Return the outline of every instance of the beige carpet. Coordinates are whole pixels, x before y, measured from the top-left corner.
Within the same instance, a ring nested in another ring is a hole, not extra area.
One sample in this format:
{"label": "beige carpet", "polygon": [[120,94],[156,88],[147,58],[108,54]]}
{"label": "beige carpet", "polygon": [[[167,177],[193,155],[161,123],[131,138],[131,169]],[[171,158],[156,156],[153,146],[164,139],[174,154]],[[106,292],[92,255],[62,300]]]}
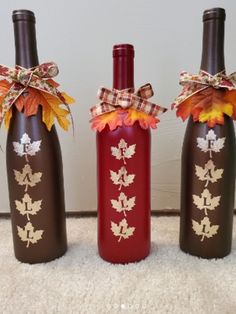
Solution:
{"label": "beige carpet", "polygon": [[100,259],[97,252],[96,241],[96,218],[68,219],[68,227],[69,249],[65,256],[48,264],[28,265],[17,262],[13,256],[10,224],[9,220],[0,220],[0,313],[40,313],[89,313],[94,314],[99,313],[172,313],[188,314],[195,313],[200,314],[209,313],[213,314],[236,313],[236,242],[234,233],[234,243],[231,255],[221,260],[202,260],[182,253],[178,247],[178,218],[174,217],[152,218],[152,253],[147,259],[136,264],[122,265],[112,265]]}

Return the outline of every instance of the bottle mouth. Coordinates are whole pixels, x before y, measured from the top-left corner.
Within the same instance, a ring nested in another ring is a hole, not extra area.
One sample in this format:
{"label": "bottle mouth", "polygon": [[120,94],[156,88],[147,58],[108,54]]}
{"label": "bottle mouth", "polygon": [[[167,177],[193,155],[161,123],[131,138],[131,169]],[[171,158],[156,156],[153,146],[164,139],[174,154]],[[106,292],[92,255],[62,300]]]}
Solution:
{"label": "bottle mouth", "polygon": [[226,16],[225,10],[222,8],[211,8],[213,9],[208,9],[203,12],[203,22],[207,20],[214,19],[220,19],[225,20]]}
{"label": "bottle mouth", "polygon": [[33,12],[29,10],[24,10],[20,9],[22,10],[14,10],[12,13],[12,18],[13,22],[22,21],[30,21],[35,23],[35,16]]}
{"label": "bottle mouth", "polygon": [[134,46],[130,44],[117,44],[113,46],[113,57],[125,56],[129,56],[134,57]]}

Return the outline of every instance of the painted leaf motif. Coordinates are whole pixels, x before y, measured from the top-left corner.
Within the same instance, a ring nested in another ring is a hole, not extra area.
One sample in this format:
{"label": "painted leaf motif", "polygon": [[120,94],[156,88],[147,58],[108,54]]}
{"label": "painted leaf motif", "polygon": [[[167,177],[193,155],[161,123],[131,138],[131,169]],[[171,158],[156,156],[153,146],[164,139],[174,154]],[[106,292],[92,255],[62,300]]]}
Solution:
{"label": "painted leaf motif", "polygon": [[135,153],[136,144],[135,144],[128,146],[124,139],[121,139],[118,145],[118,147],[111,147],[111,150],[112,156],[116,157],[116,159],[120,160],[122,159],[124,163],[125,165],[126,163],[126,158],[128,159],[132,158],[132,157]]}
{"label": "painted leaf motif", "polygon": [[112,181],[115,185],[119,185],[119,189],[120,191],[122,186],[126,187],[133,183],[135,176],[135,174],[127,174],[127,171],[125,167],[123,166],[119,169],[118,173],[111,170],[110,171],[110,177]]}
{"label": "painted leaf motif", "polygon": [[37,141],[33,141],[31,144],[31,139],[28,135],[27,133],[24,133],[20,140],[20,144],[19,142],[13,142],[13,148],[19,157],[25,156],[27,163],[28,161],[28,155],[33,156],[35,156],[37,152],[41,151],[40,150],[41,140]]}
{"label": "painted leaf motif", "polygon": [[14,171],[15,178],[19,185],[24,186],[25,184],[25,192],[27,192],[29,186],[32,187],[34,186],[41,181],[42,173],[40,172],[32,173],[32,170],[29,164],[26,164],[22,170],[22,172],[15,170]]}
{"label": "painted leaf motif", "polygon": [[225,141],[225,137],[216,139],[216,135],[214,131],[215,130],[209,130],[205,138],[198,137],[197,140],[197,147],[198,147],[204,152],[209,152],[210,154],[210,158],[212,158],[212,152],[216,152],[215,153],[222,151],[220,150],[223,149]]}
{"label": "painted leaf motif", "polygon": [[222,178],[222,175],[224,171],[224,169],[216,169],[215,171],[215,166],[212,160],[210,160],[205,164],[204,168],[201,167],[197,165],[195,165],[195,172],[200,181],[206,181],[205,187],[207,187],[209,182],[213,183],[217,182],[218,179]]}
{"label": "painted leaf motif", "polygon": [[201,242],[206,238],[210,238],[217,234],[219,227],[219,225],[211,225],[210,221],[208,217],[204,217],[199,224],[196,220],[192,220],[192,229],[194,230],[195,234],[201,236]]}
{"label": "painted leaf motif", "polygon": [[22,199],[22,202],[17,200],[15,200],[15,204],[17,209],[20,213],[22,216],[26,215],[29,222],[30,218],[30,215],[35,215],[41,210],[42,200],[32,202],[32,200],[30,196],[26,193]]}
{"label": "painted leaf motif", "polygon": [[206,217],[208,214],[207,210],[213,211],[220,203],[221,196],[218,196],[212,197],[212,195],[208,189],[203,189],[205,190],[201,193],[201,197],[197,196],[198,195],[193,195],[193,201],[197,208],[201,210],[204,210]]}
{"label": "painted leaf motif", "polygon": [[135,230],[135,227],[128,227],[128,224],[126,219],[125,218],[117,224],[111,221],[111,231],[113,232],[114,236],[119,237],[118,240],[119,243],[123,237],[123,239],[127,239],[131,236],[132,236]]}
{"label": "painted leaf motif", "polygon": [[23,242],[27,242],[27,243],[26,247],[28,248],[30,244],[30,243],[34,244],[38,242],[42,237],[44,230],[38,230],[34,231],[34,228],[31,222],[29,222],[25,225],[24,229],[18,226],[17,225],[18,235]]}
{"label": "painted leaf motif", "polygon": [[121,192],[118,198],[118,200],[111,200],[112,207],[119,213],[123,212],[124,214],[125,217],[126,215],[126,211],[131,211],[135,205],[135,201],[136,197],[132,197],[128,199],[126,195],[122,192]]}

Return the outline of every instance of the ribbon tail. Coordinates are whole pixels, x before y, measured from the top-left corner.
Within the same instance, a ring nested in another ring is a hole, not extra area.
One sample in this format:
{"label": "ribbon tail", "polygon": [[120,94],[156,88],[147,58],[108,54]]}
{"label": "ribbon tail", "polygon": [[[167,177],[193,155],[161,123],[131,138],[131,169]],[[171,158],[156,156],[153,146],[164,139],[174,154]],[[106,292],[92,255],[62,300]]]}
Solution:
{"label": "ribbon tail", "polygon": [[74,121],[72,113],[70,108],[68,104],[64,102],[64,104],[66,107],[69,113],[71,121],[72,127],[73,136],[75,136],[75,132]]}
{"label": "ribbon tail", "polygon": [[14,93],[15,91],[15,84],[16,86],[15,82],[11,87],[8,93],[7,94],[4,98],[2,104],[2,110],[0,120],[0,127],[1,129],[2,120],[3,122],[6,114],[11,108],[16,101],[26,89],[27,87],[22,88],[21,90],[18,90],[15,96],[12,100],[8,102],[7,99],[8,98],[10,97],[11,93]]}

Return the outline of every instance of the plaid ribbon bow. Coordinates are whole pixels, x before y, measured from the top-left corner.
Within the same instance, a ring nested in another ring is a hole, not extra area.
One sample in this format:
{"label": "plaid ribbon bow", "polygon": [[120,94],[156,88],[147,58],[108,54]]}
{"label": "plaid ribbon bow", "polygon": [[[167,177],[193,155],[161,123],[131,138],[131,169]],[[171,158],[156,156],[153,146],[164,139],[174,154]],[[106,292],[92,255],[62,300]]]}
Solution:
{"label": "plaid ribbon bow", "polygon": [[181,72],[180,77],[180,83],[183,87],[181,94],[177,97],[172,105],[172,109],[177,106],[188,98],[192,96],[209,87],[212,87],[217,89],[222,88],[229,89],[227,90],[232,90],[236,89],[236,72],[229,75],[230,76],[225,75],[224,71],[218,73],[214,75],[212,75],[207,72],[200,70],[199,75],[192,75],[185,71]]}
{"label": "plaid ribbon bow", "polygon": [[39,90],[50,94],[60,99],[61,102],[64,103],[69,111],[71,111],[66,103],[64,98],[60,92],[46,80],[55,77],[59,72],[58,68],[56,64],[52,62],[49,63],[44,63],[40,65],[33,68],[28,69],[18,66],[15,68],[9,68],[3,65],[0,65],[0,76],[4,77],[9,81],[13,83],[9,90],[7,94],[4,98],[1,104],[0,119],[0,123],[2,122],[6,113],[7,113],[18,98],[28,87],[34,88]]}
{"label": "plaid ribbon bow", "polygon": [[150,102],[147,100],[154,95],[153,90],[151,84],[147,84],[139,88],[135,93],[133,88],[126,89],[122,90],[118,90],[114,89],[110,90],[104,87],[99,88],[97,96],[102,101],[90,109],[91,114],[92,118],[117,110],[119,108],[125,109],[130,108],[134,109],[138,111],[141,111],[149,115],[156,116],[166,111],[167,109],[155,104]]}

